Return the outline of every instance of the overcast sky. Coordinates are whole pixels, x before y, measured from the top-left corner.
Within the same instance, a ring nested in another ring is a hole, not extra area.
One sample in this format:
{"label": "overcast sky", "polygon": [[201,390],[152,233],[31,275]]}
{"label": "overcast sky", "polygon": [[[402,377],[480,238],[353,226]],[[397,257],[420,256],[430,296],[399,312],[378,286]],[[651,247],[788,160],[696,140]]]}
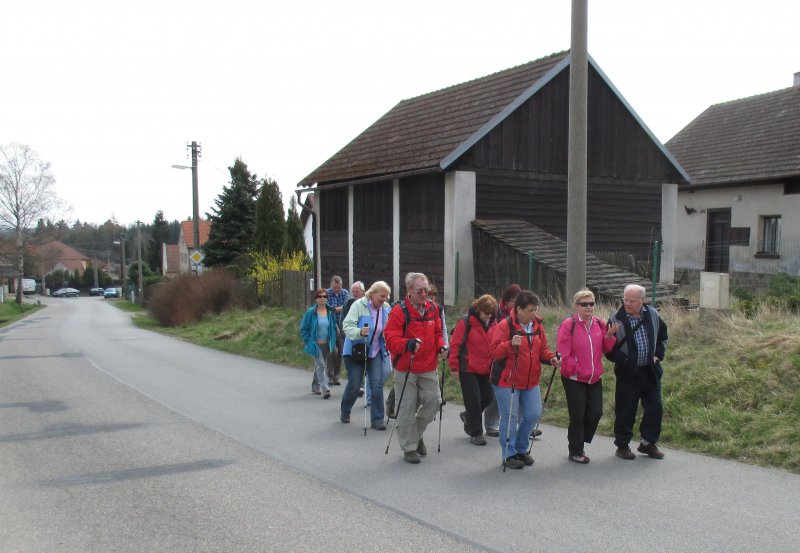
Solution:
{"label": "overcast sky", "polygon": [[[170,168],[172,164],[190,165],[186,144],[194,139],[202,144],[199,178],[201,216],[209,210],[229,179],[227,168],[239,156],[258,177],[271,176],[281,185],[285,203],[303,178],[401,100],[502,70],[570,47],[570,0],[505,0],[290,0],[137,0],[4,0],[0,9],[0,143],[25,142],[51,163],[58,194],[71,209],[60,216],[100,224],[113,217],[122,224],[151,220],[160,208],[169,221],[192,215],[191,173]],[[792,86],[794,72],[800,71],[800,2],[796,0],[595,0],[589,2],[589,53],[660,141],[665,142],[710,105]]]}

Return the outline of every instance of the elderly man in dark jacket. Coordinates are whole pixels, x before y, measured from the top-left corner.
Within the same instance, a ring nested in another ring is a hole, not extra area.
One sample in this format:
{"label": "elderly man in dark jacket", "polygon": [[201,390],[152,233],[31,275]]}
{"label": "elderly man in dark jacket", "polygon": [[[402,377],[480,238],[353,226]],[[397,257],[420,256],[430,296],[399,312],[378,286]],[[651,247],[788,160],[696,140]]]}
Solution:
{"label": "elderly man in dark jacket", "polygon": [[632,284],[625,287],[623,298],[623,306],[610,318],[609,323],[619,323],[615,347],[605,356],[615,364],[615,373],[617,378],[615,399],[616,403],[614,433],[617,447],[616,456],[630,461],[637,457],[630,449],[629,443],[633,435],[633,427],[639,402],[641,401],[643,412],[640,426],[641,442],[636,450],[652,458],[662,459],[665,455],[655,446],[660,436],[663,411],[661,388],[661,379],[663,372],[661,365],[668,341],[667,327],[654,307],[645,304],[645,287]]}

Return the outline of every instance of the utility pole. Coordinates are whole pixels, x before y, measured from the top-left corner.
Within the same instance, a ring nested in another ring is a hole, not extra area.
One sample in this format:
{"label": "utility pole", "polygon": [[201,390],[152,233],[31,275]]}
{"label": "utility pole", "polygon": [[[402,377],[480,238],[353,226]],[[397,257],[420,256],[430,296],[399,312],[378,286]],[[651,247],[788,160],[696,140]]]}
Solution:
{"label": "utility pole", "polygon": [[565,301],[569,304],[574,293],[586,286],[587,184],[587,99],[588,93],[587,4],[588,0],[572,0],[571,29],[569,106],[568,155],[567,257],[567,265],[565,295]]}
{"label": "utility pole", "polygon": [[92,264],[93,262],[94,284],[95,289],[99,286],[99,282],[98,271],[99,271],[98,264],[98,260],[96,254],[95,256],[94,254]]}
{"label": "utility pole", "polygon": [[137,282],[138,286],[138,304],[143,307],[144,303],[143,295],[142,256],[141,227],[141,221],[137,220],[137,230],[138,252],[137,260],[138,262],[138,278]]}
{"label": "utility pole", "polygon": [[200,156],[200,146],[196,141],[192,141],[190,146],[192,163],[191,167],[192,171],[193,212],[192,220],[193,226],[193,248],[199,251],[200,247],[199,236],[199,211],[198,188],[198,160]]}
{"label": "utility pole", "polygon": [[123,232],[120,234],[121,254],[121,258],[120,277],[122,289],[122,295],[124,298],[126,283],[126,278],[127,273],[125,263],[126,259],[125,250],[125,242],[127,238],[127,234]]}

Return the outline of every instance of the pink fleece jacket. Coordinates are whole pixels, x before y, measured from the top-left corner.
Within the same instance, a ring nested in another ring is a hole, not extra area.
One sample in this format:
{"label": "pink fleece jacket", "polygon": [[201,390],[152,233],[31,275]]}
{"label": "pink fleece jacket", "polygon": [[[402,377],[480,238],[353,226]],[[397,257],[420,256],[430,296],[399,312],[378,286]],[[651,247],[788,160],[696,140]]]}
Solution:
{"label": "pink fleece jacket", "polygon": [[563,377],[594,385],[603,375],[602,354],[611,351],[616,341],[616,337],[606,338],[607,324],[594,315],[587,326],[575,313],[573,316],[564,320],[559,327],[557,334],[557,350],[562,356],[561,373]]}

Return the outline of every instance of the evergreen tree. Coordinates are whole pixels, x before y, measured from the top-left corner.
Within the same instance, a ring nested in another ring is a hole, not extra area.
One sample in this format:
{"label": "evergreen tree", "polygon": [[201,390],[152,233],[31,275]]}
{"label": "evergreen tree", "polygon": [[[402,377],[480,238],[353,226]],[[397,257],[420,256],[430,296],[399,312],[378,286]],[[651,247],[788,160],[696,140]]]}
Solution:
{"label": "evergreen tree", "polygon": [[300,217],[297,211],[297,203],[295,197],[292,196],[287,214],[286,224],[287,226],[287,243],[286,252],[290,254],[297,252],[301,252],[306,253],[306,248],[304,238],[304,231]]}
{"label": "evergreen tree", "polygon": [[164,218],[163,211],[159,210],[155,215],[150,232],[151,236],[147,248],[147,264],[152,271],[160,275],[162,272],[163,258],[162,260],[163,243],[168,243],[170,230],[169,224]]}
{"label": "evergreen tree", "polygon": [[256,175],[251,175],[246,165],[241,159],[237,158],[232,167],[228,168],[231,175],[230,186],[226,186],[215,201],[216,206],[213,210],[213,214],[206,214],[211,223],[209,239],[203,247],[206,267],[229,264],[251,248],[254,229],[255,209],[255,200],[258,191]]}
{"label": "evergreen tree", "polygon": [[266,177],[263,181],[256,205],[255,220],[255,228],[253,246],[256,251],[266,251],[275,256],[279,256],[284,250],[287,235],[286,224],[283,217],[283,206],[281,192],[277,183],[273,179]]}

